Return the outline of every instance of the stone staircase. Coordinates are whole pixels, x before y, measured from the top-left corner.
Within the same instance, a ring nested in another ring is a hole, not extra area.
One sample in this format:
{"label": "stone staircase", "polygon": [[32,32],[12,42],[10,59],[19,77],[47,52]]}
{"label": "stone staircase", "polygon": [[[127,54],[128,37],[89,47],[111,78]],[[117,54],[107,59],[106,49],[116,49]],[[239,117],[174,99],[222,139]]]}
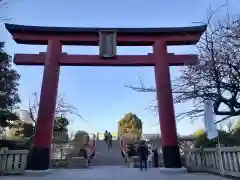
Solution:
{"label": "stone staircase", "polygon": [[109,151],[107,145],[104,140],[97,140],[96,142],[96,146],[95,155],[92,160],[90,166],[95,166],[112,165],[125,165],[124,159],[121,154],[120,144],[119,140],[113,140],[112,145],[112,147]]}

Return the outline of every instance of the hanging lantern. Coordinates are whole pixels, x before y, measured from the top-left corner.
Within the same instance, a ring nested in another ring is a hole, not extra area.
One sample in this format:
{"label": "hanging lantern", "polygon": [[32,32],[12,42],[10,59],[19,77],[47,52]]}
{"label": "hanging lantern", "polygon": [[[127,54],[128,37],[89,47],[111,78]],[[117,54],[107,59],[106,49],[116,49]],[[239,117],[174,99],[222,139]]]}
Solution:
{"label": "hanging lantern", "polygon": [[116,56],[117,44],[116,31],[112,30],[104,30],[99,32],[99,53],[101,58],[108,59],[115,58]]}

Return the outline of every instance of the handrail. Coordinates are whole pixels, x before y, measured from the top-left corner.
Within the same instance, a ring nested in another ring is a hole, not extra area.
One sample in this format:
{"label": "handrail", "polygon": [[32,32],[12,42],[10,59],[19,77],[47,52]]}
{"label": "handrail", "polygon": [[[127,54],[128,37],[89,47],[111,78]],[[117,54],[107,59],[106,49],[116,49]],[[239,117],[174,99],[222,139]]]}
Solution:
{"label": "handrail", "polygon": [[90,150],[87,156],[88,159],[92,159],[94,157],[96,146],[96,142],[93,138],[93,140],[91,140],[90,146]]}
{"label": "handrail", "polygon": [[126,143],[125,145],[124,140],[120,135],[120,146],[122,155],[125,160],[127,160],[127,156],[128,156],[126,152]]}

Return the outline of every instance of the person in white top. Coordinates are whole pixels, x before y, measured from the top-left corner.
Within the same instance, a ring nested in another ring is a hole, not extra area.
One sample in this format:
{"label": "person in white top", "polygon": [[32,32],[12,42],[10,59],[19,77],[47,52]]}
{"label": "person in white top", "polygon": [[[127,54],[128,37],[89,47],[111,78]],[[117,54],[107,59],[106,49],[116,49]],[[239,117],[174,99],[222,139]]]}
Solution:
{"label": "person in white top", "polygon": [[148,164],[148,168],[151,168],[152,166],[153,153],[152,149],[152,145],[150,144],[148,144],[148,159],[147,160]]}

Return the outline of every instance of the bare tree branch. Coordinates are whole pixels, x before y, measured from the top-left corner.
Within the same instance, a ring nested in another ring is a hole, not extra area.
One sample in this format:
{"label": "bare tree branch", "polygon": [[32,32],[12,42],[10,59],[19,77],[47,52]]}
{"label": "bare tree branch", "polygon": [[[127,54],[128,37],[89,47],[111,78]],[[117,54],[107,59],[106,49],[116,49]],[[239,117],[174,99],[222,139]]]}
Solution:
{"label": "bare tree branch", "polygon": [[[9,7],[9,4],[12,3],[10,0],[0,0],[0,11],[1,13],[1,9],[5,9]],[[11,18],[5,16],[0,13],[0,21],[7,21],[11,19]]]}
{"label": "bare tree branch", "polygon": [[[56,117],[65,117],[69,114],[74,115],[78,117],[82,120],[86,122],[87,122],[78,112],[77,108],[70,104],[65,102],[64,97],[63,95],[58,94],[56,107],[55,116]],[[38,110],[39,106],[39,100],[37,93],[33,93],[33,101],[29,100],[29,112],[31,120],[35,123],[36,123]]]}
{"label": "bare tree branch", "polygon": [[[240,103],[239,99],[240,93],[240,16],[230,16],[227,12],[227,17],[216,22],[213,22],[213,17],[219,9],[227,5],[223,5],[215,10],[210,12],[204,24],[208,24],[208,29],[201,38],[197,46],[200,64],[196,66],[189,66],[181,70],[181,75],[172,81],[172,90],[174,94],[174,103],[179,104],[194,101],[193,106],[191,110],[177,114],[177,119],[180,120],[186,117],[193,119],[203,116],[204,110],[204,101],[208,100],[212,100],[214,103],[213,107],[216,115],[227,116],[218,122],[220,122],[229,117],[240,115]],[[140,85],[137,86],[129,85],[124,86],[138,92],[156,92],[155,88],[145,86],[142,79],[140,79]]]}
{"label": "bare tree branch", "polygon": [[227,116],[223,118],[222,119],[215,122],[215,124],[221,123],[222,122],[232,117],[230,114],[229,116]]}

